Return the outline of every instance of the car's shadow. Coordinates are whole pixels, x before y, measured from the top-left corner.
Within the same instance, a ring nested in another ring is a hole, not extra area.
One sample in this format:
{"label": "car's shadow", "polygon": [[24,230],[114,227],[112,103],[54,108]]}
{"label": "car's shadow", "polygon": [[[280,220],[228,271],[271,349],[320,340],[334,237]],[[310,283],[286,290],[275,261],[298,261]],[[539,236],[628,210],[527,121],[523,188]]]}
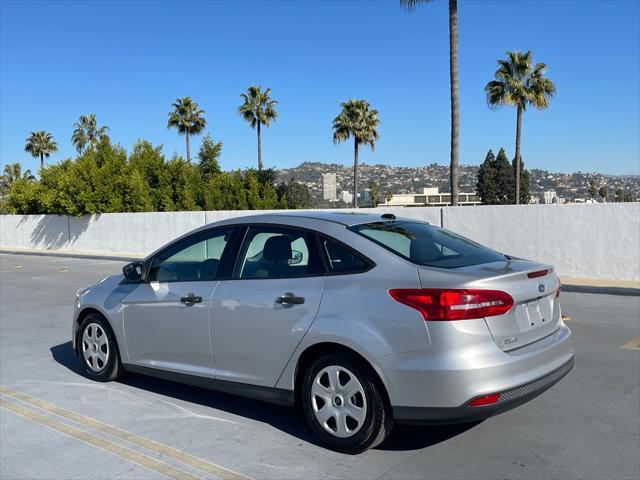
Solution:
{"label": "car's shadow", "polygon": [[[301,414],[293,408],[270,404],[238,396],[151,377],[128,372],[119,382],[130,386],[191,403],[197,404],[266,423],[301,440],[317,445],[321,445],[307,426]],[[420,427],[416,426],[396,426],[388,438],[376,448],[380,450],[413,450],[425,448],[442,442],[463,433],[476,425],[470,424]],[[78,375],[83,375],[80,363],[69,341],[50,348],[53,359],[58,363]]]}

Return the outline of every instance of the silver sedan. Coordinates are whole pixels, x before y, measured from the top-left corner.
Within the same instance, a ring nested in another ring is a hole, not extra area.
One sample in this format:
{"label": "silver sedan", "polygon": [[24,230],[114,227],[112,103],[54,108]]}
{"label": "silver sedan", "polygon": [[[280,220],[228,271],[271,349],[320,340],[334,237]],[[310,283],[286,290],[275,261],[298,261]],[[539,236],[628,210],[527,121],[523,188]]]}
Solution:
{"label": "silver sedan", "polygon": [[392,215],[304,212],[248,216],[214,223],[184,235],[141,260],[124,266],[122,275],[111,276],[77,292],[73,324],[73,344],[87,376],[98,381],[114,380],[128,370],[287,405],[299,404],[311,429],[332,449],[354,454],[381,443],[396,423],[434,424],[478,421],[524,403],[550,387],[571,370],[574,356],[569,330],[560,317],[560,282],[552,267],[498,253],[444,229]]}

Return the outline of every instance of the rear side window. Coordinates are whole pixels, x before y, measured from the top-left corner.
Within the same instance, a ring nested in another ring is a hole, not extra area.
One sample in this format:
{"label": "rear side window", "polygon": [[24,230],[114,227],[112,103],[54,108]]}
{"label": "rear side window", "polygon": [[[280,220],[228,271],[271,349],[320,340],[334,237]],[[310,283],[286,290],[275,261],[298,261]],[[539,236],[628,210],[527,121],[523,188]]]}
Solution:
{"label": "rear side window", "polygon": [[371,265],[362,258],[350,250],[329,239],[321,237],[320,240],[323,251],[327,259],[329,273],[359,273],[368,269]]}
{"label": "rear side window", "polygon": [[505,260],[503,255],[479,244],[444,229],[419,222],[377,222],[349,227],[351,230],[380,245],[398,255],[418,265],[446,268],[454,268]]}
{"label": "rear side window", "polygon": [[302,231],[278,227],[251,227],[247,236],[244,250],[240,257],[238,278],[292,278],[322,274],[321,262],[306,233]]}

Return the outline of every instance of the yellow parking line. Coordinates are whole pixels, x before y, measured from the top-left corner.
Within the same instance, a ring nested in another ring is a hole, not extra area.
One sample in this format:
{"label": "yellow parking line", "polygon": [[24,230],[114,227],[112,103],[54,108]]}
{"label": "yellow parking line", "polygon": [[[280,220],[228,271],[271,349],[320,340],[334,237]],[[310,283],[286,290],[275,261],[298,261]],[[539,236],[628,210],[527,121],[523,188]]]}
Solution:
{"label": "yellow parking line", "polygon": [[124,440],[151,451],[155,452],[182,463],[209,473],[226,480],[252,480],[248,477],[205,460],[141,436],[135,434],[86,416],[81,415],[32,396],[0,386],[0,392],[16,399],[102,432]]}
{"label": "yellow parking line", "polygon": [[140,465],[167,477],[177,480],[199,480],[199,478],[179,469],[135,451],[94,435],[35,412],[24,407],[0,399],[0,407],[55,431],[65,434],[88,444],[99,448],[132,462]]}
{"label": "yellow parking line", "polygon": [[627,349],[629,349],[640,350],[640,336],[636,336],[623,345],[622,348]]}

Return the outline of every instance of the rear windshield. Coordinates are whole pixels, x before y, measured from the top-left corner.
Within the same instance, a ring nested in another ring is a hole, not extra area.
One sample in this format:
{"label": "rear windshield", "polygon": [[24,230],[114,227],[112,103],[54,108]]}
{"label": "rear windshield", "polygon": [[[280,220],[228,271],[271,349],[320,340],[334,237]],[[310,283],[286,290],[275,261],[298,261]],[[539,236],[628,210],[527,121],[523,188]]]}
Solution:
{"label": "rear windshield", "polygon": [[479,244],[441,228],[418,222],[377,222],[353,226],[348,228],[398,255],[418,265],[447,268],[454,268],[506,260],[503,255]]}

